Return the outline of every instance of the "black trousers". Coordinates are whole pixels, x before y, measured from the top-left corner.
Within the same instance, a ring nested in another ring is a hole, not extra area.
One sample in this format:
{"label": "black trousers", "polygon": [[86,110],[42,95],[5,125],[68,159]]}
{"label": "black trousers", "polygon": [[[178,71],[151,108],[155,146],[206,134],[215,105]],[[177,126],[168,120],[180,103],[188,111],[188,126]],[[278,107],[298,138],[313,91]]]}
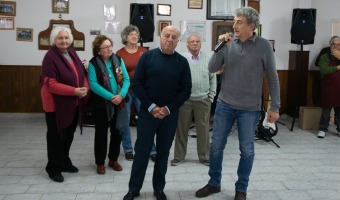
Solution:
{"label": "black trousers", "polygon": [[122,138],[120,132],[115,128],[116,126],[116,115],[114,115],[113,119],[109,122],[108,122],[106,109],[96,108],[95,107],[93,114],[94,114],[95,132],[94,150],[95,152],[95,163],[98,165],[104,165],[105,163],[105,159],[107,154],[108,132],[108,128],[110,128],[110,134],[111,132],[110,138],[108,158],[112,161],[117,161],[118,158],[120,153],[120,146]]}
{"label": "black trousers", "polygon": [[166,183],[165,178],[167,170],[168,163],[168,159],[170,151],[175,134],[178,121],[178,111],[172,111],[170,115],[169,115],[163,119],[158,119],[153,117],[147,110],[141,109],[138,116],[137,131],[137,139],[135,145],[135,155],[133,161],[130,179],[129,184],[129,191],[135,192],[139,192],[141,190],[145,176],[146,171],[149,160],[150,152],[153,144],[155,135],[156,135],[156,146],[157,158],[155,162],[153,173],[153,185],[154,191],[163,191]]}
{"label": "black trousers", "polygon": [[47,174],[54,175],[60,173],[63,168],[68,168],[72,163],[69,157],[69,153],[71,145],[73,141],[74,135],[78,122],[79,113],[77,109],[73,120],[71,124],[66,128],[62,130],[62,135],[58,131],[56,120],[56,112],[46,112],[45,115],[47,127],[47,137],[46,135],[47,143],[47,150],[48,162],[46,168]]}

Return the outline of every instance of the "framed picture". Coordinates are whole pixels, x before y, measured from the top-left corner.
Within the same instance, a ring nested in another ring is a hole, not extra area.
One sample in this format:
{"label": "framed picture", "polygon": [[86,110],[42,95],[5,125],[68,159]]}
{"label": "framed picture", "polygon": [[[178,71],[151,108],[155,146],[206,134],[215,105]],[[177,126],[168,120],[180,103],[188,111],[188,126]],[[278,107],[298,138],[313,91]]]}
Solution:
{"label": "framed picture", "polygon": [[188,9],[202,9],[203,7],[203,0],[188,0]]}
{"label": "framed picture", "polygon": [[214,21],[212,27],[213,25],[212,34],[212,47],[211,45],[212,51],[218,43],[218,38],[219,36],[228,32],[234,32],[233,30],[233,26],[234,22],[232,21]]}
{"label": "framed picture", "polygon": [[69,13],[69,1],[71,0],[52,0],[52,13]]}
{"label": "framed picture", "polygon": [[0,17],[0,30],[14,30],[14,17]]}
{"label": "framed picture", "polygon": [[254,31],[255,32],[257,36],[261,36],[262,30],[262,26],[260,23],[258,26]]}
{"label": "framed picture", "polygon": [[157,4],[157,15],[166,16],[171,16],[171,5],[169,4]]}
{"label": "framed picture", "polygon": [[31,28],[16,28],[16,41],[21,41],[32,42],[33,40],[33,29]]}
{"label": "framed picture", "polygon": [[12,1],[0,1],[0,15],[9,16],[16,16],[16,2]]}
{"label": "framed picture", "polygon": [[165,28],[167,26],[172,25],[172,21],[170,21],[160,20],[159,23],[159,36],[160,34],[164,27]]}
{"label": "framed picture", "polygon": [[206,19],[211,20],[233,20],[234,16],[233,15],[236,9],[245,6],[245,0],[207,0],[207,14]]}
{"label": "framed picture", "polygon": [[272,46],[274,52],[275,52],[275,48],[274,43],[275,45],[275,40],[268,40]]}

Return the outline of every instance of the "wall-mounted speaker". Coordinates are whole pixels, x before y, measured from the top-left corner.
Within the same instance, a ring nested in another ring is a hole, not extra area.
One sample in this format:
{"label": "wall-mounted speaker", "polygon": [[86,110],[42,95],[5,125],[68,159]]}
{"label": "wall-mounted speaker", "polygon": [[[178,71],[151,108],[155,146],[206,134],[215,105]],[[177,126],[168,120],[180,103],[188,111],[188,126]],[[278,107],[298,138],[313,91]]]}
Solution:
{"label": "wall-mounted speaker", "polygon": [[314,44],[314,39],[316,31],[316,9],[311,8],[309,9],[302,9],[296,8],[294,9],[293,10],[292,20],[291,33],[291,43],[296,44]]}
{"label": "wall-mounted speaker", "polygon": [[148,42],[152,42],[155,29],[154,22],[154,5],[152,4],[141,4],[134,3],[130,4],[130,24],[134,25],[138,27],[140,32],[140,40],[139,42],[143,43]]}

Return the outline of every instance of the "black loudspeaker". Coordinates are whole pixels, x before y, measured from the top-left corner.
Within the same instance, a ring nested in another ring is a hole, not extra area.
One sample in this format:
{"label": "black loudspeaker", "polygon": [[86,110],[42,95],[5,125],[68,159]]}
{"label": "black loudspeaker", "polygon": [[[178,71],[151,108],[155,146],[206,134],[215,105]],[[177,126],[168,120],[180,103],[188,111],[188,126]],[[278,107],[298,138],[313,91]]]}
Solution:
{"label": "black loudspeaker", "polygon": [[154,22],[154,5],[152,4],[141,4],[134,3],[130,4],[130,24],[134,25],[138,27],[140,32],[140,41],[138,41],[142,43],[147,42],[152,42],[155,29]]}
{"label": "black loudspeaker", "polygon": [[316,31],[315,24],[316,26],[316,9],[311,8],[309,9],[302,9],[296,8],[294,9],[293,10],[292,20],[291,33],[291,43],[296,44],[314,44],[314,38]]}

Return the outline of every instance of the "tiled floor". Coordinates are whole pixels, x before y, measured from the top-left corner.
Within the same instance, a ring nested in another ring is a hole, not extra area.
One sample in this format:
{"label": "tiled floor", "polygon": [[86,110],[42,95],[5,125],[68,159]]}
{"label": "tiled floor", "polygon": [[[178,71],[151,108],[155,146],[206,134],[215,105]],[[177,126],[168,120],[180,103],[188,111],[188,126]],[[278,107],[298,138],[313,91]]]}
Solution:
{"label": "tiled floor", "polygon": [[[132,161],[125,160],[122,152],[119,161],[123,167],[123,171],[119,172],[108,169],[106,175],[97,175],[95,169],[93,147],[94,129],[90,127],[86,127],[82,136],[78,131],[71,149],[71,158],[74,164],[80,169],[79,173],[73,174],[64,173],[65,181],[61,183],[55,183],[49,179],[44,169],[46,162],[46,128],[43,114],[10,114],[0,113],[0,200],[121,200],[128,189],[128,183]],[[297,119],[293,132],[289,130],[292,119],[283,114],[280,121],[288,124],[286,126],[279,124],[279,134],[273,138],[282,148],[278,148],[271,143],[256,140],[256,156],[248,190],[248,200],[340,200],[340,138],[335,136],[335,127],[331,126],[330,130],[325,139],[318,139],[315,135],[316,131],[306,131],[299,129]],[[190,136],[186,161],[175,167],[168,165],[167,182],[165,190],[169,200],[184,200],[195,199],[194,192],[205,185],[209,179],[207,167],[197,161],[196,148],[196,139]],[[219,199],[233,200],[234,194],[234,183],[237,178],[236,172],[239,156],[237,136],[237,132],[230,136],[224,156],[222,184],[222,192],[203,199],[215,200]],[[135,199],[143,199],[150,200],[155,199],[152,194],[152,186],[151,182],[152,176],[153,162],[150,161],[144,185],[141,191],[141,196]],[[136,130],[132,126],[134,140],[136,135]],[[173,159],[173,149],[169,158]],[[193,130],[191,134],[195,134]]]}

